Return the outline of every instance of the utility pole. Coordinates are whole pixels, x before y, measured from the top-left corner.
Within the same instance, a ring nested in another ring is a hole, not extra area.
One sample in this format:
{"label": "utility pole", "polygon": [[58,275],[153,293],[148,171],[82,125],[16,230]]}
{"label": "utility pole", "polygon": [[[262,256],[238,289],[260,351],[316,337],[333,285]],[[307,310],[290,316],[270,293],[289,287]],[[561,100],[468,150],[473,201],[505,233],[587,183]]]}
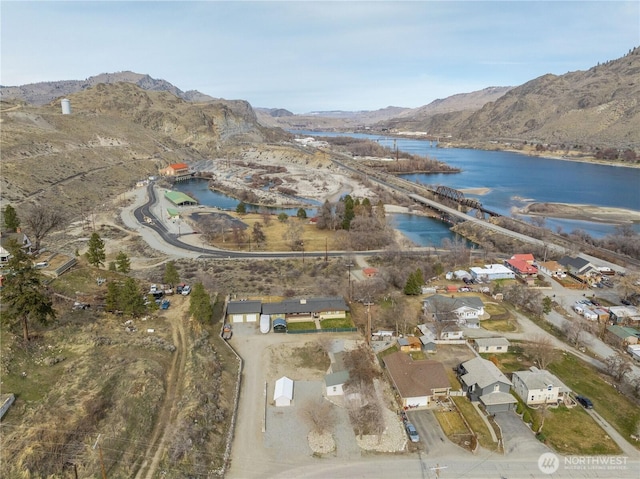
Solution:
{"label": "utility pole", "polygon": [[354,265],[350,262],[347,264],[348,268],[348,298],[350,303],[352,301],[352,297],[351,278],[351,267]]}
{"label": "utility pole", "polygon": [[366,341],[367,345],[370,345],[371,341],[371,319],[370,306],[374,304],[375,303],[369,302],[363,304],[368,307],[367,308],[367,318],[366,337]]}
{"label": "utility pole", "polygon": [[328,261],[328,242],[326,236],[325,238],[325,263],[329,262]]}

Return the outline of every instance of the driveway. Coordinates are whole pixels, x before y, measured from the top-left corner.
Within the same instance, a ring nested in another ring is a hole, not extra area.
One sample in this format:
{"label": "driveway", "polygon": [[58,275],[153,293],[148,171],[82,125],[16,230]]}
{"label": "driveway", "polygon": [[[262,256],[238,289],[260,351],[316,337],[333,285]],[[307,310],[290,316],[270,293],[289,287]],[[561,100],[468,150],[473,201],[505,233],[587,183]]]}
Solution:
{"label": "driveway", "polygon": [[417,410],[407,411],[407,416],[416,428],[420,437],[419,449],[428,457],[437,457],[449,454],[464,454],[469,453],[449,440],[441,428],[432,410],[422,409],[424,410]]}
{"label": "driveway", "polygon": [[532,456],[539,457],[540,454],[551,451],[546,446],[536,439],[532,431],[514,411],[495,414],[495,419],[502,431],[504,445],[505,455],[509,456],[514,455],[520,457]]}

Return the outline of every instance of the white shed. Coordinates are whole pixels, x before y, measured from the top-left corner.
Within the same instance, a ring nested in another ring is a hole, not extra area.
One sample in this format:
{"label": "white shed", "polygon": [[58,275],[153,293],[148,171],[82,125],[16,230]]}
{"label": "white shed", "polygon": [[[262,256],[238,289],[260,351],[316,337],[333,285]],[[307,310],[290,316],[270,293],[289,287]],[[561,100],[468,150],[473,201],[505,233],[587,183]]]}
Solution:
{"label": "white shed", "polygon": [[286,406],[290,406],[291,402],[293,398],[293,387],[294,383],[293,380],[285,376],[276,381],[275,386],[274,393],[274,397],[275,405],[279,407]]}

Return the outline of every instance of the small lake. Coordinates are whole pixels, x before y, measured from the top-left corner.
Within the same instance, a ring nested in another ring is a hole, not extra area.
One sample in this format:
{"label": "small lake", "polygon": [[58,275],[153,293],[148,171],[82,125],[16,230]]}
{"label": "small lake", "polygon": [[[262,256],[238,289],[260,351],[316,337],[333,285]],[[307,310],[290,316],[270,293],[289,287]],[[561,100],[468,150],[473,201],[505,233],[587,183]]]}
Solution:
{"label": "small lake", "polygon": [[[432,218],[408,214],[395,213],[388,215],[391,226],[419,246],[432,246],[439,247],[445,238],[452,239],[459,236],[449,230],[450,226],[442,221]],[[174,190],[182,192],[198,200],[200,204],[234,212],[240,202],[236,199],[219,192],[213,191],[209,189],[207,180],[194,179],[187,181],[179,182],[174,185]],[[247,211],[259,211],[265,209],[275,214],[283,212],[290,216],[295,216],[299,208],[284,208],[262,207],[247,205]],[[304,208],[310,218],[318,213],[315,207]]]}

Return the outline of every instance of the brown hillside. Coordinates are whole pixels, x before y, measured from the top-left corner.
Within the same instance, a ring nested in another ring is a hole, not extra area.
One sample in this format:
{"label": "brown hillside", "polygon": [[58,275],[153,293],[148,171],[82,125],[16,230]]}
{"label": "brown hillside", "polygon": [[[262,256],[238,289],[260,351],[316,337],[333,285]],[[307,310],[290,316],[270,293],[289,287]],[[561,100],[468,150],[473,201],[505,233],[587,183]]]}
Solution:
{"label": "brown hillside", "polygon": [[178,161],[192,162],[233,151],[239,146],[281,139],[283,132],[264,128],[257,124],[253,111],[247,102],[216,101],[199,104],[190,103],[165,92],[146,91],[132,84],[120,83],[108,85],[102,84],[69,96],[72,107],[72,115],[62,115],[59,100],[40,108],[8,101],[2,104],[2,127],[0,137],[2,144],[1,203],[19,203],[29,200],[82,209],[86,211],[99,207],[106,197],[112,197],[130,188],[138,179],[157,174],[159,168]]}

